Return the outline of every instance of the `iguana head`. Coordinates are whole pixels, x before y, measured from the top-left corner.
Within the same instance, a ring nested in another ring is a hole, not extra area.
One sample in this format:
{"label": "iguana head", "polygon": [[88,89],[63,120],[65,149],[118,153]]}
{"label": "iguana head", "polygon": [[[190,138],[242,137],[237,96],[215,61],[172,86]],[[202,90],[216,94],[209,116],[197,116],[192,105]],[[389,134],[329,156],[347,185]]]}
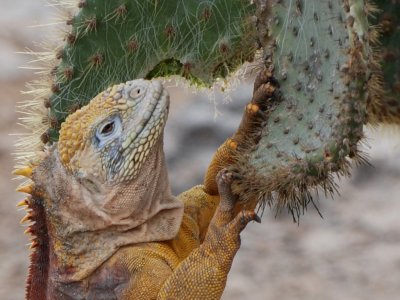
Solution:
{"label": "iguana head", "polygon": [[150,152],[162,133],[167,117],[169,105],[169,95],[158,80],[148,81],[139,79],[111,87],[97,96],[89,104],[68,117],[61,127],[58,149],[62,164],[85,184],[92,185],[102,184],[113,185],[132,180],[138,173]]}
{"label": "iguana head", "polygon": [[163,132],[169,108],[169,95],[160,82],[139,79],[111,87],[91,100],[89,104],[70,115],[62,125],[59,142],[47,149],[47,153],[39,165],[33,169],[32,178],[35,187],[30,191],[32,198],[28,204],[30,208],[37,204],[42,210],[46,220],[35,220],[37,213],[33,212],[30,219],[46,227],[49,246],[55,263],[49,265],[59,282],[80,280],[88,276],[121,247],[137,243],[172,239],[178,233],[183,213],[183,204],[171,194],[163,150]]}

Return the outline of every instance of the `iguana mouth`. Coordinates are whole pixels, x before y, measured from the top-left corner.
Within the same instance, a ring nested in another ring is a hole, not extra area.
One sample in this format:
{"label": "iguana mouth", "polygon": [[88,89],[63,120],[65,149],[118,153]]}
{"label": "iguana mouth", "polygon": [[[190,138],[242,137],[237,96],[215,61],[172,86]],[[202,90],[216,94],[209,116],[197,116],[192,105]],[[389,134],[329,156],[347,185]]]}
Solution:
{"label": "iguana mouth", "polygon": [[158,81],[150,82],[148,93],[152,93],[151,94],[149,102],[146,106],[141,119],[139,123],[141,125],[139,128],[135,128],[133,133],[129,134],[129,138],[131,141],[131,145],[134,144],[139,143],[138,147],[139,147],[148,143],[153,139],[157,139],[161,130],[163,129],[168,112],[169,104],[169,96],[167,92]]}
{"label": "iguana mouth", "polygon": [[[145,160],[152,150],[154,145],[159,139],[162,134],[168,114],[169,106],[169,95],[162,85],[159,81],[151,81],[146,84],[146,94],[138,103],[134,103],[136,113],[131,115],[132,121],[132,127],[127,135],[121,145],[123,153],[126,153],[125,158],[115,165],[115,171],[122,168],[123,172],[122,180],[129,180],[136,176]],[[144,100],[143,104],[139,102]]]}
{"label": "iguana mouth", "polygon": [[[169,105],[169,98],[166,90],[161,87],[160,95],[157,97],[152,98],[157,100],[156,101],[151,110],[145,111],[150,113],[148,117],[145,116],[142,129],[138,132],[137,137],[134,141],[141,138],[146,138],[150,135],[153,128],[157,128],[160,119],[164,119],[167,117]],[[147,107],[151,107],[151,103],[150,105]],[[152,93],[157,93],[156,91]]]}

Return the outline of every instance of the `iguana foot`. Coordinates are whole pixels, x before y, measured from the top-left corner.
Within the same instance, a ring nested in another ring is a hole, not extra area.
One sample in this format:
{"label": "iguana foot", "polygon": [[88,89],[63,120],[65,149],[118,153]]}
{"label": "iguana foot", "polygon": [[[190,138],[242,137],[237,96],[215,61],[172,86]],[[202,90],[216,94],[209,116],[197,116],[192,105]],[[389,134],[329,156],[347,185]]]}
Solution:
{"label": "iguana foot", "polygon": [[[273,76],[273,73],[271,69],[265,68],[257,75],[254,85],[253,97],[250,102],[246,105],[244,114],[240,125],[237,132],[231,139],[236,142],[238,149],[246,149],[246,145],[258,143],[259,135],[261,133],[270,112],[273,110],[277,103],[275,99],[276,95],[275,91],[279,88],[279,84]],[[249,139],[253,139],[253,141],[249,143]]]}
{"label": "iguana foot", "polygon": [[279,86],[278,82],[276,80],[273,76],[273,73],[271,69],[265,68],[258,74],[256,78],[254,83],[253,96],[251,101],[249,105],[257,106],[259,110],[265,112],[269,109],[274,93]]}
{"label": "iguana foot", "polygon": [[257,144],[266,125],[269,113],[274,110],[278,102],[276,99],[279,94],[276,92],[279,87],[277,80],[273,77],[273,70],[270,68],[264,68],[258,75],[254,84],[254,90],[252,99],[245,107],[242,119],[238,129],[235,134],[221,145],[215,154],[206,174],[204,183],[206,192],[211,195],[217,195],[219,187],[216,181],[216,173],[225,167],[232,166],[236,160],[242,153],[247,151],[250,145]]}
{"label": "iguana foot", "polygon": [[221,198],[220,203],[211,222],[203,245],[210,249],[220,263],[225,264],[230,266],[232,262],[233,258],[240,246],[240,234],[242,231],[250,221],[260,222],[261,220],[253,210],[243,210],[235,215],[235,205],[237,201],[237,196],[232,193],[231,186],[232,182],[236,179],[238,175],[223,168],[218,174],[216,178],[219,192]]}

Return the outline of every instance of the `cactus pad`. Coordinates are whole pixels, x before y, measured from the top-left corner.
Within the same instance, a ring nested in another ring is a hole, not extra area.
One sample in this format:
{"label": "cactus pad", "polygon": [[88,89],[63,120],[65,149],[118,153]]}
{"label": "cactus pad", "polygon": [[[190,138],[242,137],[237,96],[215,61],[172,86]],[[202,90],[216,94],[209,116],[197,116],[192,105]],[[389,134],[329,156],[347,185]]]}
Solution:
{"label": "cactus pad", "polygon": [[222,0],[204,1],[194,0],[182,1],[96,0],[79,1],[79,12],[67,22],[73,28],[66,38],[66,46],[56,55],[61,61],[53,71],[54,79],[51,89],[51,95],[46,103],[50,109],[49,117],[51,128],[44,141],[57,140],[60,125],[71,112],[84,105],[92,98],[110,85],[142,77],[149,78],[161,76],[180,75],[197,85],[210,86],[216,78],[224,78],[244,62],[252,59],[255,51],[255,39],[251,37],[255,27],[251,25],[251,17],[254,13],[254,7],[249,1],[237,0]]}
{"label": "cactus pad", "polygon": [[286,206],[296,219],[308,203],[312,202],[311,189],[320,185],[327,193],[333,193],[335,189],[333,173],[348,174],[349,163],[347,157],[360,158],[357,148],[357,143],[362,137],[362,128],[365,116],[365,109],[367,94],[365,88],[369,74],[369,61],[372,57],[368,42],[368,24],[364,8],[364,1],[355,0],[337,1],[298,1],[284,0],[280,1],[269,1],[265,8],[268,16],[261,20],[269,30],[260,38],[264,42],[266,67],[273,74],[277,89],[267,101],[269,106],[264,122],[264,129],[257,143],[250,147],[245,155],[241,155],[235,168],[243,178],[235,184],[234,189],[245,201],[264,201],[280,210]]}

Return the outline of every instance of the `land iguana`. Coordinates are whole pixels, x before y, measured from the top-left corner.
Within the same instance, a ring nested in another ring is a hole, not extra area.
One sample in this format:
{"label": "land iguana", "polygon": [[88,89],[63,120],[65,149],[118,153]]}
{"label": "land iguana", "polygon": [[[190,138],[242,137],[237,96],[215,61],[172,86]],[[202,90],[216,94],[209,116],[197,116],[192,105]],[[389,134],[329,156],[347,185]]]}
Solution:
{"label": "land iguana", "polygon": [[97,96],[87,105],[69,116],[61,126],[59,142],[47,147],[38,161],[16,170],[15,174],[30,178],[28,183],[17,190],[30,195],[17,205],[27,207],[28,213],[21,222],[32,222],[26,231],[33,235],[31,261],[27,283],[26,297],[31,300],[60,299],[219,299],[222,294],[233,259],[240,245],[240,233],[251,220],[261,221],[254,211],[256,203],[244,207],[231,191],[230,186],[236,175],[224,168],[231,164],[238,151],[244,151],[248,132],[255,130],[267,109],[266,99],[276,90],[270,74],[266,69],[256,79],[252,101],[246,107],[242,121],[237,132],[218,149],[208,169],[203,185],[196,186],[175,198],[171,193],[163,149],[163,133],[169,107],[169,95],[158,80],[135,80],[111,87]]}

